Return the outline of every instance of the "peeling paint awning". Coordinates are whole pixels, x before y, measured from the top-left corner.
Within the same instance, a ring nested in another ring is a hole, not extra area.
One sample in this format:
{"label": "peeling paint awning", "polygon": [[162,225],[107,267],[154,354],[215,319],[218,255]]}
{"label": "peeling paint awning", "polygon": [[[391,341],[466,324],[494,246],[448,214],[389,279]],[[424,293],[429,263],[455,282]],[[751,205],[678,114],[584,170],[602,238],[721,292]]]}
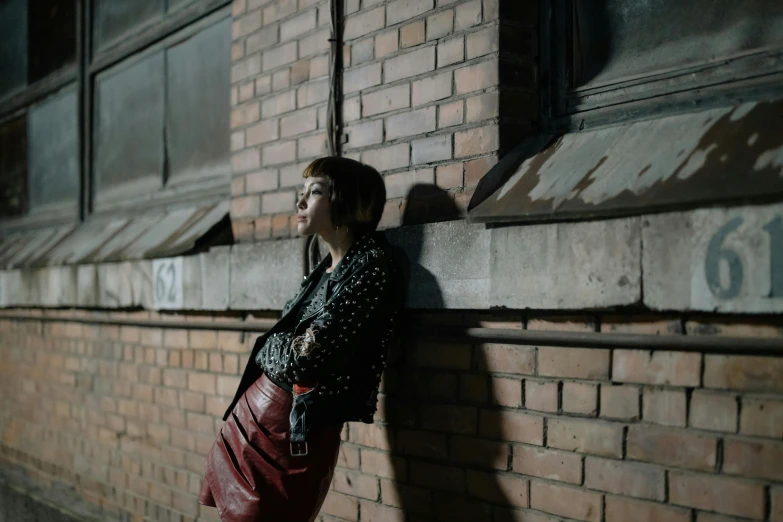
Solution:
{"label": "peeling paint awning", "polygon": [[760,201],[783,197],[783,100],[760,102],[671,116],[590,131],[570,133],[559,137],[537,136],[526,139],[487,174],[477,188],[469,207],[469,220],[475,222],[516,222],[621,215],[698,206],[714,203]]}
{"label": "peeling paint awning", "polygon": [[222,222],[230,230],[228,219],[229,203],[225,201],[214,204],[147,212],[138,216],[122,217],[94,217],[79,225],[18,232],[0,237],[0,267],[5,269],[119,261],[175,256],[191,251],[200,239]]}

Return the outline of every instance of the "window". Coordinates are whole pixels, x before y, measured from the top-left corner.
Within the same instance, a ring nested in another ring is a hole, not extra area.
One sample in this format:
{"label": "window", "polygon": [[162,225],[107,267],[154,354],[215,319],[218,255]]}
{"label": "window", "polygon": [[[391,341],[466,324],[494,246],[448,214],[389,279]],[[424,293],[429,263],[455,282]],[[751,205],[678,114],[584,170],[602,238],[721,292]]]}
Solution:
{"label": "window", "polygon": [[[183,197],[213,200],[227,196],[230,190],[229,106],[231,25],[229,0],[24,0],[0,0],[0,138],[0,228],[40,225],[100,213],[173,202]],[[77,27],[93,26],[91,34],[78,32]],[[77,13],[81,15],[92,22],[77,24]]]}
{"label": "window", "polygon": [[671,0],[549,0],[544,20],[552,20],[544,29],[544,42],[555,42],[542,48],[547,54],[543,67],[551,73],[551,90],[546,112],[555,127],[606,123],[643,116],[651,112],[692,105],[697,98],[702,105],[780,96],[783,73],[783,4],[778,0],[696,0],[686,2]]}

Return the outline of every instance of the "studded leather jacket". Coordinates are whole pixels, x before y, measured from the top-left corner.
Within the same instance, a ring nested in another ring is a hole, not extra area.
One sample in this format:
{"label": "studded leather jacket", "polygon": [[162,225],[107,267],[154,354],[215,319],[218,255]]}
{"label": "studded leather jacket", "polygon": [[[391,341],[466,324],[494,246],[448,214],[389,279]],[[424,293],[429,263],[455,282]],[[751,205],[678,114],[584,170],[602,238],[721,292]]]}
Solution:
{"label": "studded leather jacket", "polygon": [[372,233],[364,236],[354,243],[327,280],[323,298],[299,320],[294,312],[300,302],[318,283],[331,260],[330,254],[304,279],[298,294],[285,305],[281,319],[267,332],[257,338],[235,396],[223,419],[227,419],[242,394],[265,371],[272,380],[282,384],[301,385],[312,389],[303,393],[294,390],[294,402],[290,418],[292,443],[305,441],[306,435],[314,425],[334,422],[357,421],[372,423],[377,406],[377,395],[388,349],[396,334],[396,321],[404,301],[404,283],[401,269],[382,233]]}

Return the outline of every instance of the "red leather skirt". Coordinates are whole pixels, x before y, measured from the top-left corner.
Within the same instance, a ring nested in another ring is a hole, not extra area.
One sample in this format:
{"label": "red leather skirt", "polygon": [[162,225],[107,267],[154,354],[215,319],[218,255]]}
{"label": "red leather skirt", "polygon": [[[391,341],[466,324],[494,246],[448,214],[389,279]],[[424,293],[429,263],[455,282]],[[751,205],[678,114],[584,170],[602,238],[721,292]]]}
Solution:
{"label": "red leather skirt", "polygon": [[268,521],[311,522],[317,517],[331,482],[339,451],[342,425],[336,424],[314,428],[308,437],[308,455],[291,457],[289,443],[289,415],[292,403],[291,393],[284,390],[262,375],[244,394],[223,426],[206,459],[205,474],[198,503],[216,507],[222,522],[255,522]]}

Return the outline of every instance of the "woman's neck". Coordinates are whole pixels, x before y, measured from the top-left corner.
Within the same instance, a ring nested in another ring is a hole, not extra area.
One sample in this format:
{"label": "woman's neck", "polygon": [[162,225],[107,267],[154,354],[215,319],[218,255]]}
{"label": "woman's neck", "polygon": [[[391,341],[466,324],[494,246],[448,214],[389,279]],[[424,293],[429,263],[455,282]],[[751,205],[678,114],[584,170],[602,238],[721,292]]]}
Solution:
{"label": "woman's neck", "polygon": [[354,243],[353,237],[349,234],[339,234],[339,239],[337,234],[327,237],[323,234],[321,234],[322,240],[327,244],[331,257],[331,265],[327,270],[328,272],[332,272],[343,257]]}

